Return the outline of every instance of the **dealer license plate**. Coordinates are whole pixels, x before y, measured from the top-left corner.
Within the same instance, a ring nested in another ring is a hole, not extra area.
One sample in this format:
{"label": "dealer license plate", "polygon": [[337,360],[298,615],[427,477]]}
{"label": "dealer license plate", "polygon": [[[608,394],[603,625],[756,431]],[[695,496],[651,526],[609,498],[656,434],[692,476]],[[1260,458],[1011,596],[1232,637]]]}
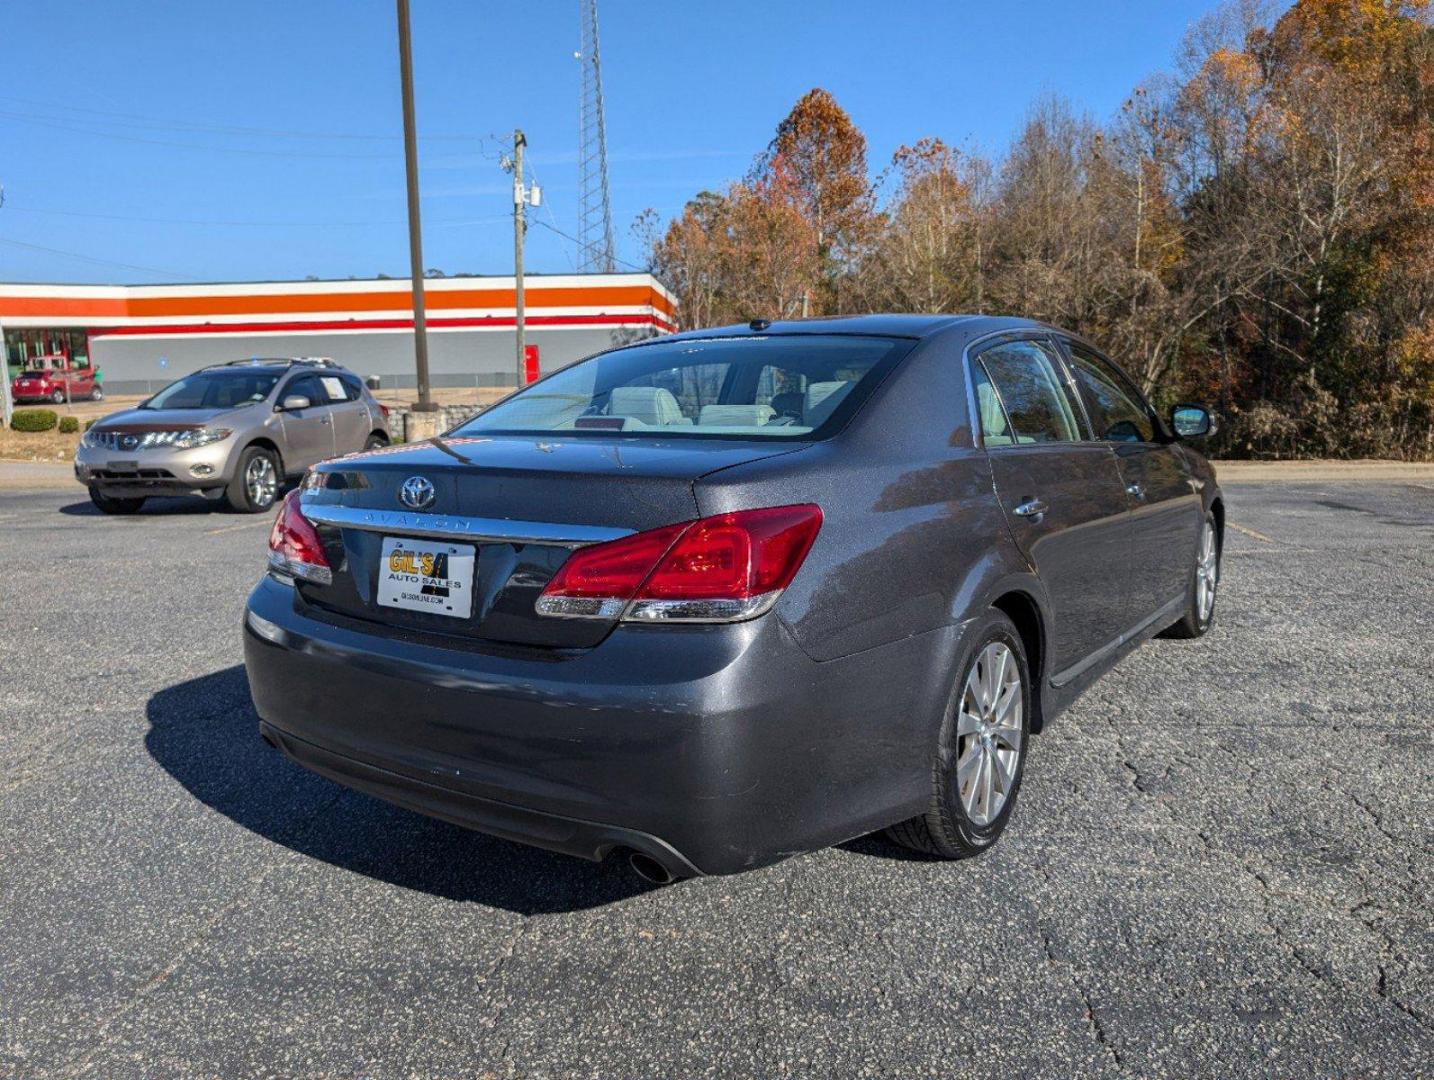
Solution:
{"label": "dealer license plate", "polygon": [[465,619],[471,615],[477,551],[474,546],[413,539],[388,537],[383,540],[378,582],[377,601],[380,605]]}

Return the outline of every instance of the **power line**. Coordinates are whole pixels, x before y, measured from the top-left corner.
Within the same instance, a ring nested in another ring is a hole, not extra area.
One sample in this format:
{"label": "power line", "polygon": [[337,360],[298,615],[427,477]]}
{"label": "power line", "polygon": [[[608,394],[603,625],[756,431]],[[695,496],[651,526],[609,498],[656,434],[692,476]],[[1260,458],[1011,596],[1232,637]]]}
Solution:
{"label": "power line", "polygon": [[[581,242],[575,237],[539,219],[534,218],[531,223],[542,227],[571,242],[580,246]],[[614,256],[613,262],[621,265],[635,272],[642,273],[649,273],[648,269]]]}
{"label": "power line", "polygon": [[[161,130],[202,133],[224,134],[262,138],[323,139],[377,141],[402,139],[401,133],[364,133],[311,131],[267,128],[196,121],[169,120],[128,113],[52,103],[0,94],[0,101],[34,106],[54,112],[70,112],[123,121],[129,126],[138,126]],[[446,134],[424,134],[420,139],[442,141],[466,141],[472,139],[472,135]],[[64,122],[76,122],[73,117],[36,117],[36,119]]]}
{"label": "power line", "polygon": [[77,127],[72,124],[33,119],[25,115],[1,110],[0,117],[24,123],[75,134],[92,135],[119,141],[205,152],[235,153],[256,156],[290,158],[314,158],[360,160],[391,160],[392,154],[357,154],[269,150],[241,147],[180,142],[172,140],[154,139],[89,128]]}
{"label": "power line", "polygon": [[[575,274],[579,269],[578,261],[572,250],[564,245],[563,252]],[[557,220],[553,210],[551,200],[545,200],[543,206],[552,225],[553,231],[557,231],[556,224]],[[534,186],[540,188],[545,187],[541,183],[536,171],[531,164],[531,159],[529,159],[528,170],[533,176]],[[535,223],[542,225],[540,220]]]}
{"label": "power line", "polygon": [[6,238],[0,238],[0,243],[22,248],[63,256],[89,263],[183,278],[194,281],[203,280],[195,276],[177,271],[103,259],[54,248]]}
{"label": "power line", "polygon": [[[235,227],[293,228],[353,228],[400,225],[406,224],[402,219],[372,219],[360,221],[335,221],[327,222],[177,219],[25,207],[9,207],[14,211],[32,214],[153,224]],[[506,222],[509,215],[498,215],[475,219],[430,221],[429,225],[435,227],[461,227]]]}

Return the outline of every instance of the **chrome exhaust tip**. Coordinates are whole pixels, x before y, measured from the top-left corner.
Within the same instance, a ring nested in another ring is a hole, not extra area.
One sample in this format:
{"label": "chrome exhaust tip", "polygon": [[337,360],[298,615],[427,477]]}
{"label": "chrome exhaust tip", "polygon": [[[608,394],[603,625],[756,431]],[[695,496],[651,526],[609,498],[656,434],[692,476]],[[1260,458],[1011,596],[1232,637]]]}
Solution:
{"label": "chrome exhaust tip", "polygon": [[656,859],[641,852],[633,851],[628,856],[628,863],[631,868],[642,880],[655,885],[669,885],[678,879],[669,869]]}

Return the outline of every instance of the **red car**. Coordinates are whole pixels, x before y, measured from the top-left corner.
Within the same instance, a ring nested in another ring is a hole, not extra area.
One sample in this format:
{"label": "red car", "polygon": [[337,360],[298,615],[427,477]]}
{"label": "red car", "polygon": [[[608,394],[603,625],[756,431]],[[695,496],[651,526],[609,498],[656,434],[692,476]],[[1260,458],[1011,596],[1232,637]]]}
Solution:
{"label": "red car", "polygon": [[48,401],[58,404],[85,399],[101,401],[104,392],[95,381],[93,367],[65,368],[63,357],[38,359],[56,361],[55,366],[23,370],[11,383],[12,398],[17,402]]}

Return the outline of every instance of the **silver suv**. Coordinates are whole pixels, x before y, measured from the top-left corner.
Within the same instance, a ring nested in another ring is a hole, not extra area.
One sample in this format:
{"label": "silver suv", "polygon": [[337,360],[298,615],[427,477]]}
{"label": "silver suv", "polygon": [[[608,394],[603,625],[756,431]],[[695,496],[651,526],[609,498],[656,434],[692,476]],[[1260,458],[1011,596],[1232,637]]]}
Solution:
{"label": "silver suv", "polygon": [[132,409],[105,417],[85,433],[75,460],[76,478],[87,486],[93,503],[104,513],[123,514],[138,512],[147,497],[198,493],[215,502],[223,500],[239,512],[260,512],[272,506],[286,477],[297,477],[316,462],[358,450],[389,444],[388,410],[376,401],[356,375],[323,358],[249,359],[206,368],[176,381]]}

